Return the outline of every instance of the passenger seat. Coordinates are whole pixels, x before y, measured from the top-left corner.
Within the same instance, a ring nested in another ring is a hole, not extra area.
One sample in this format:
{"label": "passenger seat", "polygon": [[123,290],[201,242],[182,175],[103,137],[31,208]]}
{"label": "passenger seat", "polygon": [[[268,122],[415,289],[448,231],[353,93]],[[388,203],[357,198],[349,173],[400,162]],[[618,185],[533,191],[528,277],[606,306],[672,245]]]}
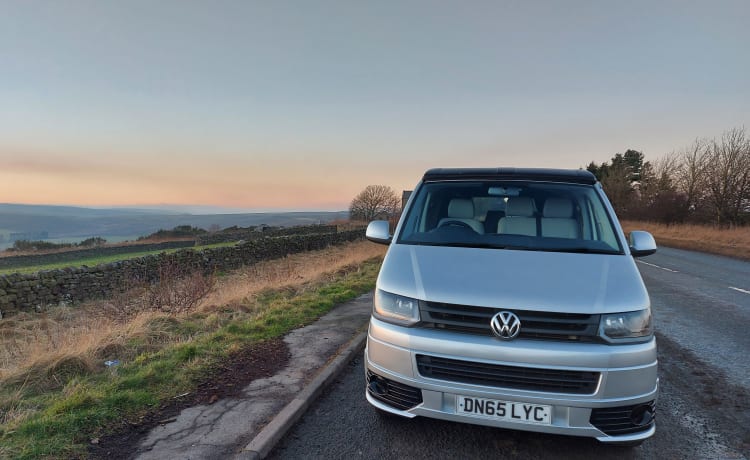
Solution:
{"label": "passenger seat", "polygon": [[535,216],[536,208],[532,197],[509,197],[506,206],[506,216],[500,219],[498,223],[498,233],[507,234],[513,234],[531,236],[537,236],[537,220]]}
{"label": "passenger seat", "polygon": [[579,237],[578,225],[577,221],[573,216],[573,203],[568,198],[548,198],[545,202],[543,210],[543,216],[541,220],[542,237],[568,238],[574,239]]}
{"label": "passenger seat", "polygon": [[472,200],[468,199],[462,199],[454,198],[449,202],[448,211],[448,217],[441,219],[438,225],[438,227],[447,221],[459,221],[467,224],[479,234],[484,234],[484,229],[482,224],[478,220],[474,219],[474,206]]}

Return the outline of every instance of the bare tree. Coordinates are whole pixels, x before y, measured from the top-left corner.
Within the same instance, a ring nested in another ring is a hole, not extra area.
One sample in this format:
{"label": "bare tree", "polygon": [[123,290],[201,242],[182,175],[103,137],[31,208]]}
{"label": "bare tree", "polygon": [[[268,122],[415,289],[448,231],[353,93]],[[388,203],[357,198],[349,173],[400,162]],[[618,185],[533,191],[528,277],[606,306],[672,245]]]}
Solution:
{"label": "bare tree", "polygon": [[710,144],[708,140],[696,138],[694,142],[683,150],[679,155],[680,161],[675,173],[675,181],[678,189],[685,197],[686,214],[690,215],[696,213],[700,207],[700,203],[706,196],[705,186],[706,178],[706,168],[709,160],[710,152]]}
{"label": "bare tree", "polygon": [[616,154],[608,165],[607,161],[599,165],[592,161],[586,168],[599,179],[617,212],[621,217],[654,220],[666,222],[680,222],[686,220],[707,222],[713,220],[719,227],[750,222],[750,140],[744,127],[727,130],[718,139],[696,138],[694,142],[677,153],[670,154],[653,162],[646,162],[642,153],[634,150],[629,150],[624,154]]}
{"label": "bare tree", "polygon": [[652,162],[645,162],[642,167],[640,175],[639,192],[640,192],[642,204],[651,205],[659,199],[660,195],[674,190],[674,172],[677,167],[678,160],[675,154],[668,154]]}
{"label": "bare tree", "polygon": [[723,133],[719,140],[713,140],[710,145],[709,160],[706,164],[706,172],[705,176],[707,188],[710,193],[709,199],[714,211],[717,225],[723,226],[739,222],[741,213],[745,204],[750,198],[750,141],[747,137],[744,128],[734,128]]}
{"label": "bare tree", "polygon": [[388,219],[396,215],[400,208],[400,199],[396,192],[390,187],[382,185],[369,185],[352,200],[349,209],[351,219],[368,221],[379,218]]}
{"label": "bare tree", "polygon": [[674,153],[670,153],[652,162],[645,162],[642,167],[638,189],[639,200],[637,212],[631,213],[636,217],[653,221],[670,222],[683,221],[686,216],[685,196],[678,192],[675,182],[675,173],[679,165],[679,157]]}

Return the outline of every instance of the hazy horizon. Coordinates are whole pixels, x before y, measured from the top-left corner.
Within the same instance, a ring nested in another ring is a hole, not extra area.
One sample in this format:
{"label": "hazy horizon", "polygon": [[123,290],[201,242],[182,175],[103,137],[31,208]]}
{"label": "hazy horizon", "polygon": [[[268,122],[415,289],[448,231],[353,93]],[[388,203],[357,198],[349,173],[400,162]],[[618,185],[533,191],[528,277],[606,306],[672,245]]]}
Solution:
{"label": "hazy horizon", "polygon": [[609,160],[616,153],[635,148],[651,160],[690,144],[696,137],[713,137],[750,121],[750,60],[744,58],[750,37],[748,1],[526,2],[354,2],[328,0],[318,2],[188,1],[68,2],[8,0],[0,17],[0,196],[1,202],[98,207],[169,205],[242,210],[341,210],[368,184],[384,184],[398,191],[412,189],[426,169],[437,167],[540,167],[577,168]]}
{"label": "hazy horizon", "polygon": [[292,226],[320,224],[342,219],[348,215],[347,211],[276,211],[231,213],[221,212],[205,212],[211,210],[204,208],[174,210],[150,209],[69,207],[42,205],[31,205],[0,203],[0,251],[12,246],[16,240],[40,240],[55,242],[75,243],[93,237],[103,237],[109,242],[132,241],[160,230],[184,226],[198,227],[206,230],[233,227],[246,227],[263,225],[288,227]]}
{"label": "hazy horizon", "polygon": [[176,214],[181,213],[199,215],[232,214],[261,214],[284,213],[327,212],[349,212],[346,208],[336,209],[296,208],[246,208],[237,208],[186,204],[116,205],[89,206],[73,204],[27,203],[10,203],[0,202],[0,206],[39,207],[58,207],[65,208],[69,207],[96,210],[113,210],[155,212],[168,212]]}

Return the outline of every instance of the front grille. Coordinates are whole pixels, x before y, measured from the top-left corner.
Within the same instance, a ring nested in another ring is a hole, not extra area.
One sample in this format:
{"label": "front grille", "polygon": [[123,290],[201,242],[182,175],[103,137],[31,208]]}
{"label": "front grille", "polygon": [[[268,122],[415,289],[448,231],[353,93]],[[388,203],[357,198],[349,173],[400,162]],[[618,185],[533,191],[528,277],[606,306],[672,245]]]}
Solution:
{"label": "front grille", "polygon": [[[645,404],[607,408],[600,408],[592,409],[590,419],[590,423],[605,434],[612,436],[631,434],[648,430],[654,424],[655,416],[655,403],[652,401]],[[644,405],[650,407],[654,416],[648,423],[641,425],[635,423],[632,419],[632,413],[635,408]]]}
{"label": "front grille", "polygon": [[[396,382],[375,374],[368,370],[367,373],[367,390],[370,395],[379,401],[390,406],[400,410],[408,410],[422,403],[422,394],[420,389]],[[378,384],[381,390],[380,392],[373,392],[369,385],[373,379],[377,379]]]}
{"label": "front grille", "polygon": [[419,303],[422,322],[420,326],[481,335],[493,335],[490,325],[490,321],[495,314],[502,311],[511,311],[519,317],[521,324],[519,338],[582,342],[592,342],[599,341],[598,330],[600,315],[545,312],[524,310],[509,310],[494,308],[460,305],[423,301]]}
{"label": "front grille", "polygon": [[425,377],[454,382],[522,390],[575,394],[593,394],[596,390],[599,381],[600,373],[596,372],[558,370],[520,367],[450,359],[423,355],[416,356],[419,373]]}

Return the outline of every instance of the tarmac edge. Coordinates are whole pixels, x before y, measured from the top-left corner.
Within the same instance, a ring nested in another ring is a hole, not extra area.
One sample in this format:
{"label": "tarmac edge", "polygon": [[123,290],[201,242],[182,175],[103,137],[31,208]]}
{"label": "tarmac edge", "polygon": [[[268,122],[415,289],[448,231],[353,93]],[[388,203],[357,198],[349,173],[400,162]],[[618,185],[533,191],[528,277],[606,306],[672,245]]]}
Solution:
{"label": "tarmac edge", "polygon": [[269,422],[253,439],[236,458],[242,460],[260,460],[266,458],[277,443],[301,417],[327,386],[331,384],[345,368],[355,355],[363,351],[367,335],[367,330],[358,333],[338,355],[327,364],[310,383]]}

